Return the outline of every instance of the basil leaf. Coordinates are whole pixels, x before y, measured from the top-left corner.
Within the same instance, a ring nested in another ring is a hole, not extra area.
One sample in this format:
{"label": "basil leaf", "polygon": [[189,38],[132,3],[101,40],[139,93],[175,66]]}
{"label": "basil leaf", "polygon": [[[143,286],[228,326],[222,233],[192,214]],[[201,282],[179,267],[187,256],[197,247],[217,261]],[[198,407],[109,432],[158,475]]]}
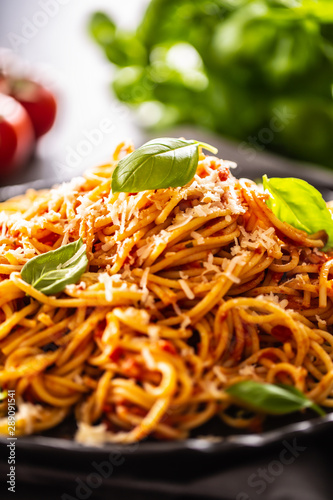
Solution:
{"label": "basil leaf", "polygon": [[55,294],[61,291],[69,284],[75,284],[86,270],[88,263],[88,259],[86,253],[86,244],[84,246],[81,238],[75,242],[70,243],[61,247],[56,250],[50,251],[30,259],[24,266],[21,272],[21,276],[23,280],[30,284],[36,289],[47,295]]}
{"label": "basil leaf", "polygon": [[115,37],[116,27],[112,20],[108,16],[101,12],[95,12],[90,20],[90,24],[89,28],[92,35],[95,39],[100,45],[108,45],[113,43]]}
{"label": "basil leaf", "polygon": [[263,178],[263,186],[271,195],[266,204],[282,222],[286,222],[296,228],[304,231],[310,235],[324,229],[328,236],[328,240],[323,250],[326,250],[333,247],[333,224],[332,215],[327,206],[320,192],[310,184],[303,180],[295,178],[274,178],[268,179],[266,175]]}
{"label": "basil leaf", "polygon": [[8,394],[7,390],[0,390],[0,402],[6,399]]}
{"label": "basil leaf", "polygon": [[274,415],[279,415],[291,413],[306,408],[310,408],[320,415],[325,415],[325,412],[316,404],[309,399],[300,391],[294,387],[282,384],[277,385],[265,383],[260,383],[248,380],[230,386],[226,391],[229,394],[236,400],[255,410]]}
{"label": "basil leaf", "polygon": [[189,182],[194,176],[198,164],[199,154],[198,147],[201,146],[216,154],[217,150],[211,146],[194,140],[188,140],[172,138],[158,138],[148,142],[124,158],[120,160],[112,176],[112,192],[135,192],[173,187],[183,186]]}

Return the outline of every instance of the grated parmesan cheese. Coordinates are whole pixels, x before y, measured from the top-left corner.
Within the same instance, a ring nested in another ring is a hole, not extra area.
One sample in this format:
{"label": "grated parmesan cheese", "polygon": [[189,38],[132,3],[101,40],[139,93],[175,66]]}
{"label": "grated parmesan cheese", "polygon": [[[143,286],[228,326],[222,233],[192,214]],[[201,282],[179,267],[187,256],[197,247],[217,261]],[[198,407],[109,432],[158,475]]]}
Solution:
{"label": "grated parmesan cheese", "polygon": [[207,262],[203,262],[203,265],[205,269],[205,271],[203,271],[202,275],[204,278],[204,274],[210,272],[214,272],[216,275],[217,276],[222,274],[221,270],[218,266],[213,264],[214,255],[210,252],[208,255]]}
{"label": "grated parmesan cheese", "polygon": [[327,326],[327,321],[323,319],[318,315],[315,316],[318,324],[318,327],[323,330],[325,330]]}
{"label": "grated parmesan cheese", "polygon": [[276,242],[273,237],[275,234],[275,228],[271,227],[265,230],[260,227],[256,229],[251,233],[247,232],[243,226],[238,226],[241,231],[240,244],[235,237],[235,244],[231,251],[231,255],[236,255],[243,249],[252,249],[259,248],[260,246],[267,250],[269,250],[274,246]]}
{"label": "grated parmesan cheese", "polygon": [[147,290],[147,288],[148,276],[150,271],[150,267],[146,267],[144,271],[141,278],[140,282],[140,286],[143,290]]}
{"label": "grated parmesan cheese", "polygon": [[141,351],[141,353],[145,363],[148,368],[148,369],[153,370],[156,368],[156,364],[154,359],[150,351],[147,347],[144,347]]}
{"label": "grated parmesan cheese", "polygon": [[256,298],[260,300],[264,300],[275,303],[277,305],[284,309],[288,306],[288,300],[286,299],[282,299],[281,302],[278,296],[273,294],[273,292],[268,293],[270,294],[262,294],[257,296]]}
{"label": "grated parmesan cheese", "polygon": [[222,384],[225,384],[227,382],[227,378],[225,374],[222,372],[220,367],[218,366],[214,366],[213,369],[214,374],[215,374]]}
{"label": "grated parmesan cheese", "polygon": [[34,429],[34,424],[35,420],[39,420],[41,418],[41,414],[43,409],[41,405],[31,404],[33,403],[20,401],[18,404],[18,411],[15,417],[17,422],[22,420],[24,424],[25,434],[31,434]]}
{"label": "grated parmesan cheese", "polygon": [[249,376],[255,379],[256,379],[255,372],[255,366],[253,365],[246,365],[239,370],[239,374],[243,376]]}
{"label": "grated parmesan cheese", "polygon": [[98,425],[90,425],[83,422],[78,422],[78,429],[75,435],[75,440],[80,443],[90,446],[103,446],[108,441],[107,436],[107,429],[106,424],[102,423]]}
{"label": "grated parmesan cheese", "polygon": [[229,262],[225,271],[225,275],[232,281],[237,284],[241,282],[240,278],[232,274],[234,270],[237,265],[241,265],[245,263],[244,260],[244,256],[242,255],[238,255],[240,256],[233,257]]}
{"label": "grated parmesan cheese", "polygon": [[179,283],[183,290],[189,300],[193,300],[195,297],[195,295],[188,284],[187,280],[181,279],[180,278]]}
{"label": "grated parmesan cheese", "polygon": [[182,316],[183,314],[180,308],[177,303],[173,303],[172,305],[175,312],[177,316]]}
{"label": "grated parmesan cheese", "polygon": [[100,283],[104,284],[105,293],[105,297],[107,301],[112,302],[113,298],[113,288],[112,284],[113,280],[111,279],[114,278],[107,273],[101,273],[98,278]]}
{"label": "grated parmesan cheese", "polygon": [[155,325],[151,325],[149,326],[148,327],[148,334],[152,341],[156,342],[160,337],[160,327],[159,327]]}
{"label": "grated parmesan cheese", "polygon": [[184,318],[180,325],[180,328],[183,329],[184,329],[191,324],[191,320],[189,316],[185,314],[182,314],[183,318]]}
{"label": "grated parmesan cheese", "polygon": [[205,243],[205,240],[200,233],[196,232],[197,231],[192,231],[190,234],[191,237],[196,240],[199,245]]}

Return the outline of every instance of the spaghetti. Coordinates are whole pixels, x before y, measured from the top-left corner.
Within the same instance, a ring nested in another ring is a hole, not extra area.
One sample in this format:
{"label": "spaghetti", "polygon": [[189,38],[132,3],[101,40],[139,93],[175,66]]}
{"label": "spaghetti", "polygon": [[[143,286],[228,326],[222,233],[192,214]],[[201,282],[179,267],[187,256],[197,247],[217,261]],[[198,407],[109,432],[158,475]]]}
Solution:
{"label": "spaghetti", "polygon": [[[235,383],[245,380],[293,385],[315,402],[329,408],[333,406],[333,312],[331,270],[333,266],[333,255],[319,251],[324,245],[324,231],[310,236],[277,219],[265,203],[266,196],[251,180],[234,178],[229,171],[230,163],[200,154],[196,176],[186,186],[135,193],[111,193],[111,177],[118,160],[133,150],[123,142],[116,150],[111,163],[87,172],[84,176],[49,190],[28,192],[1,204],[0,282],[0,387],[15,390],[18,407],[16,426],[19,434],[37,433],[55,426],[74,413],[78,426],[77,439],[85,443],[138,441],[149,435],[164,439],[183,439],[194,429],[218,414],[228,426],[259,430],[266,415],[237,407],[226,389]],[[53,296],[46,296],[24,281],[19,274],[23,265],[34,256],[56,249],[81,237],[85,244],[90,265],[79,283],[67,286],[63,292]],[[0,422],[0,432],[5,434],[7,425],[4,417]],[[5,418],[6,402],[2,401],[0,411]]]}

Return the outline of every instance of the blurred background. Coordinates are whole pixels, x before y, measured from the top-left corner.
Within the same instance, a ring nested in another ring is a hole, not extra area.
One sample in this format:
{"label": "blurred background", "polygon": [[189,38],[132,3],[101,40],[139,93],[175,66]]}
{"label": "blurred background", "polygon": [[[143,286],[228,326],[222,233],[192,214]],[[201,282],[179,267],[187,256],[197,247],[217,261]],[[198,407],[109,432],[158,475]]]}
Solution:
{"label": "blurred background", "polygon": [[[326,199],[333,199],[333,0],[0,0],[0,200],[22,192],[28,182],[35,187],[44,187],[67,180],[100,162],[107,162],[115,146],[122,140],[132,140],[137,147],[150,138],[161,136],[182,136],[207,142],[218,147],[220,157],[236,161],[239,166],[234,175],[257,179],[263,174],[304,178],[320,189]],[[160,499],[177,490],[181,498],[202,497],[209,491],[212,498],[250,498],[240,488],[250,492],[251,498],[260,498],[249,487],[249,479],[254,471],[275,463],[281,448],[256,460],[253,450],[242,460],[235,454],[236,469],[229,456],[221,459],[221,472],[214,455],[204,471],[198,471],[198,481],[181,477],[186,469],[177,471],[177,486],[168,479],[158,484],[159,470],[151,486],[147,481],[149,466],[141,479],[134,482],[126,472],[123,479],[112,478],[115,495],[124,496],[124,488],[138,498],[148,498],[146,487],[158,489]],[[266,498],[296,498],[319,500],[331,498],[329,447],[315,433],[308,454],[304,454],[278,478]],[[32,461],[30,451],[20,449],[20,456],[26,461],[19,477],[29,484],[36,482],[45,499],[50,497],[56,484],[63,485],[66,478],[73,483],[72,469],[58,471],[46,461],[44,470]],[[167,454],[167,462],[161,473],[168,475],[174,465]],[[24,488],[23,499],[36,498],[36,493]],[[60,453],[54,460],[58,467],[66,463]],[[74,469],[77,473],[83,462],[78,456]]]}
{"label": "blurred background", "polygon": [[[98,0],[11,0],[0,4],[0,180],[1,186],[39,180],[39,185],[69,179],[86,168],[107,160],[118,142],[131,139],[137,147],[149,138],[165,135],[205,140],[217,146],[221,157],[239,162],[238,176],[256,177],[264,173],[284,176],[292,174],[314,182],[327,196],[333,181],[333,102],[332,98],[333,68],[333,2],[329,0]],[[33,127],[20,116],[21,123],[17,124],[19,111],[26,114]],[[7,188],[2,188],[2,198],[13,193]]]}

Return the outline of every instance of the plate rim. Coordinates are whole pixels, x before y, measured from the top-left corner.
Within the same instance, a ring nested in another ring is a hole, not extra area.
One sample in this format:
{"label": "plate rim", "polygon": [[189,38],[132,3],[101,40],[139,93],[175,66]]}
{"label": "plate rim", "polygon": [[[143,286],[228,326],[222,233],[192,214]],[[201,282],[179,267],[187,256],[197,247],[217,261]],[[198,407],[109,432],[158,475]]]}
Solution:
{"label": "plate rim", "polygon": [[[189,451],[204,455],[208,453],[219,454],[247,449],[261,449],[277,443],[281,440],[287,440],[300,435],[309,437],[322,432],[333,426],[333,412],[325,415],[299,421],[259,433],[233,434],[226,436],[212,436],[219,441],[211,441],[211,435],[186,438],[185,440],[165,441],[141,441],[129,444],[117,443],[104,443],[97,445],[79,443],[72,439],[34,434],[18,437],[16,441],[17,448],[38,452],[49,451],[64,451],[70,453],[80,453],[86,455],[95,454],[104,455],[121,451],[122,455],[148,456],[153,457],[157,455],[166,454],[183,451]],[[0,447],[6,447],[11,437],[0,436]]]}

